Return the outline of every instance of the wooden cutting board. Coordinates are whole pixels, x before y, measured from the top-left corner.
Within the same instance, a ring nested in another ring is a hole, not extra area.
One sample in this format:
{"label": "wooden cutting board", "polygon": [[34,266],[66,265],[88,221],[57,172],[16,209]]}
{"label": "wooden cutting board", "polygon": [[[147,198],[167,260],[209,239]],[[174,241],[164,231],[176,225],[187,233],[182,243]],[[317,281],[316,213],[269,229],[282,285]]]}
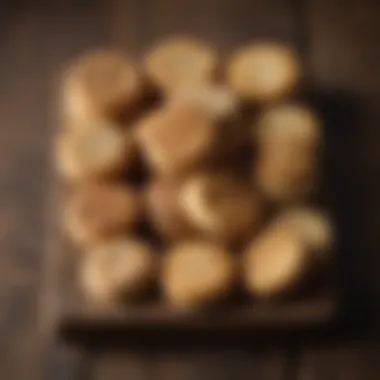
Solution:
{"label": "wooden cutting board", "polygon": [[[169,329],[179,332],[199,331],[203,334],[218,330],[282,332],[318,328],[337,320],[340,309],[335,268],[333,264],[319,280],[312,292],[301,297],[279,303],[238,303],[227,305],[224,309],[201,313],[173,311],[157,299],[146,304],[123,307],[100,307],[89,303],[82,294],[76,280],[77,261],[81,257],[60,233],[60,218],[58,205],[62,194],[62,189],[57,176],[53,176],[50,194],[48,243],[45,276],[46,309],[44,313],[49,324],[54,331],[66,337],[77,338],[93,337],[97,334],[102,337],[106,331],[116,336],[136,330]],[[297,15],[292,9],[291,23],[286,22],[286,14],[279,8],[272,8],[280,12],[272,14],[273,20],[281,20],[280,32],[266,28],[255,15],[255,21],[241,29],[232,23],[229,27],[211,24],[210,28],[201,28],[195,24],[185,28],[187,32],[195,34],[215,43],[224,54],[253,38],[264,37],[273,37],[297,47],[303,61],[313,99],[318,107],[321,103],[320,94],[312,94],[313,77],[309,62],[309,54],[307,48],[307,41],[300,34],[301,23],[294,23]],[[167,30],[156,33],[151,41],[142,35],[132,42],[127,39],[130,50],[138,55],[144,48],[166,34]],[[264,12],[266,8],[261,2],[257,2],[260,6]],[[174,15],[172,30],[176,24]]]}

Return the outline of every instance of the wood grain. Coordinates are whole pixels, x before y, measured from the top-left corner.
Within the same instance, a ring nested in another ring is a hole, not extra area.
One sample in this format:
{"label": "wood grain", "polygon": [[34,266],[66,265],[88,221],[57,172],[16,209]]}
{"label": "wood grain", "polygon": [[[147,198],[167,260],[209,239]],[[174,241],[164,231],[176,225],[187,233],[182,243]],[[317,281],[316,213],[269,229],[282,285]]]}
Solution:
{"label": "wood grain", "polygon": [[[43,57],[42,44],[46,42],[42,32],[47,25],[38,13],[31,12],[29,16],[11,7],[5,6],[1,14],[2,33],[0,43],[1,55],[5,57],[0,66],[0,80],[2,84],[0,92],[0,193],[0,219],[1,233],[0,276],[1,280],[0,293],[0,370],[2,378],[22,378],[31,373],[38,379],[40,339],[36,331],[36,301],[38,289],[39,270],[41,262],[41,243],[43,235],[43,191],[46,184],[45,178],[47,160],[43,146],[47,145],[43,110],[46,99],[45,92],[48,81],[44,76],[47,66],[36,57]],[[36,40],[42,43],[36,45]],[[25,364],[20,366],[20,360]]]}
{"label": "wood grain", "polygon": [[332,379],[337,380],[354,380],[358,379],[369,380],[379,379],[380,365],[378,358],[379,354],[379,348],[377,343],[372,343],[364,341],[345,341],[347,342],[333,343],[328,347],[321,347],[310,350],[305,353],[302,361],[299,366],[298,371],[297,380],[328,380]]}
{"label": "wood grain", "polygon": [[[0,271],[0,377],[6,379],[42,379],[42,356],[45,350],[44,327],[40,323],[40,305],[46,302],[46,298],[40,298],[41,273],[44,262],[45,210],[50,180],[50,160],[48,154],[53,127],[49,111],[53,107],[52,100],[54,79],[63,62],[90,45],[99,40],[94,24],[83,5],[77,9],[74,2],[41,2],[34,4],[22,2],[4,4],[0,17],[1,32],[0,45],[2,58],[0,66],[0,185],[0,232],[1,240]],[[86,27],[93,37],[83,32]],[[91,1],[94,10],[96,5]],[[75,34],[69,34],[76,29]],[[65,373],[61,371],[64,379]]]}
{"label": "wood grain", "polygon": [[310,51],[315,73],[321,86],[333,86],[352,92],[379,94],[380,75],[377,69],[380,63],[380,57],[375,47],[380,43],[380,38],[378,30],[378,22],[380,15],[380,4],[375,0],[367,0],[363,1],[351,0],[346,1],[344,6],[339,2],[308,0],[309,8],[307,19],[312,35],[312,47]]}
{"label": "wood grain", "polygon": [[246,380],[254,378],[273,380],[282,379],[285,375],[286,360],[280,347],[268,349],[268,348],[252,350],[222,348],[211,350],[206,347],[201,348],[181,350],[153,350],[141,352],[110,352],[102,356],[95,367],[95,379],[104,380],[111,376],[116,380],[126,379],[147,380],[153,378],[159,380],[189,380],[196,379],[225,380],[233,378],[240,380]]}
{"label": "wood grain", "polygon": [[[0,64],[0,239],[0,377],[6,379],[64,379],[91,378],[89,367],[99,368],[87,356],[71,361],[59,350],[53,355],[46,355],[44,367],[41,358],[45,344],[42,340],[39,308],[46,300],[39,297],[44,246],[43,241],[51,230],[45,230],[44,213],[51,174],[48,151],[54,126],[52,114],[53,83],[63,63],[85,49],[101,46],[115,45],[142,54],[153,41],[178,30],[200,34],[220,46],[223,53],[232,50],[240,41],[244,43],[255,37],[276,37],[291,43],[295,41],[310,41],[310,61],[322,106],[330,120],[328,131],[333,142],[341,145],[339,158],[330,148],[330,175],[338,186],[330,192],[331,202],[336,203],[345,237],[342,251],[351,252],[345,259],[346,285],[355,284],[353,291],[355,302],[365,293],[373,305],[379,304],[380,288],[378,279],[380,238],[378,232],[380,214],[379,189],[380,152],[378,148],[380,113],[378,55],[379,29],[379,3],[375,0],[348,0],[343,3],[325,0],[291,1],[280,0],[194,1],[155,0],[41,1],[4,2],[0,15],[0,49],[3,57]],[[300,360],[292,359],[294,366],[301,365],[296,377],[285,368],[289,366],[286,347],[250,350],[229,349],[213,351],[205,347],[197,352],[176,352],[166,347],[150,353],[139,349],[117,354],[111,352],[103,362],[103,352],[96,356],[102,363],[100,376],[106,377],[114,371],[120,371],[119,378],[181,377],[186,378],[253,378],[317,380],[340,379],[378,379],[380,371],[377,361],[378,347],[371,343],[339,341],[334,343],[329,341],[314,345],[299,343]],[[363,324],[362,304],[351,303],[354,312],[346,331]],[[376,332],[380,320],[378,308],[371,308]],[[302,8],[295,23],[294,4],[301,4]],[[300,23],[309,27],[305,33],[298,27]],[[336,104],[347,112],[336,112]]]}

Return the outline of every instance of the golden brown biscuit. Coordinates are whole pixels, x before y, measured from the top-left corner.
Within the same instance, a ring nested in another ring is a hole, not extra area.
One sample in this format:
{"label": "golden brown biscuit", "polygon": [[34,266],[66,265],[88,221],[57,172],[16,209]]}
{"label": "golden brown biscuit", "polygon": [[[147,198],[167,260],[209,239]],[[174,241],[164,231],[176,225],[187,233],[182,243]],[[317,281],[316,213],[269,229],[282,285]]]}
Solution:
{"label": "golden brown biscuit", "polygon": [[213,238],[217,238],[223,241],[230,242],[238,241],[254,231],[258,226],[259,221],[261,217],[261,206],[259,198],[250,188],[239,182],[239,180],[222,175],[214,174],[197,174],[189,177],[183,184],[180,195],[180,204],[188,218],[193,222],[194,226]]}
{"label": "golden brown biscuit", "polygon": [[304,199],[313,194],[318,186],[318,177],[317,158],[314,152],[302,152],[282,143],[276,145],[274,142],[259,151],[254,170],[254,181],[257,187],[268,200],[276,202],[292,202]]}
{"label": "golden brown biscuit", "polygon": [[102,122],[95,128],[84,129],[75,131],[64,131],[58,138],[56,155],[57,169],[63,177],[71,181],[83,181],[102,178],[120,174],[132,164],[136,149],[132,133],[123,131],[113,124]]}
{"label": "golden brown biscuit", "polygon": [[272,42],[259,42],[251,45],[240,50],[231,58],[227,72],[227,80],[230,87],[245,99],[256,102],[266,102],[279,99],[293,91],[300,79],[301,73],[300,65],[293,51],[287,47],[278,43]]}
{"label": "golden brown biscuit", "polygon": [[178,245],[171,249],[165,256],[163,261],[162,276],[161,280],[165,296],[170,303],[175,306],[191,308],[198,308],[207,306],[226,297],[232,288],[235,275],[235,264],[231,255],[223,247],[203,241],[189,241]]}
{"label": "golden brown biscuit", "polygon": [[209,156],[216,138],[217,129],[212,119],[206,113],[199,109],[186,105],[158,110],[142,120],[137,127],[136,131],[138,141],[140,145],[143,155],[152,168],[154,170],[160,173],[171,174],[185,171],[203,162]]}
{"label": "golden brown biscuit", "polygon": [[157,268],[156,258],[150,246],[144,242],[131,238],[122,236],[120,237],[115,237],[90,250],[83,259],[80,275],[80,278],[83,289],[88,296],[100,301],[119,301],[133,299],[143,295],[155,279]]}
{"label": "golden brown biscuit", "polygon": [[313,151],[321,141],[322,137],[322,131],[321,124],[316,114],[310,108],[294,103],[288,103],[275,106],[265,110],[259,118],[254,128],[254,135],[257,139],[258,145],[285,144],[291,149],[299,149],[303,151]]}
{"label": "golden brown biscuit", "polygon": [[182,183],[181,179],[175,179],[171,177],[161,177],[153,180],[149,185],[146,196],[148,214],[156,230],[164,237],[172,240],[176,240],[187,237],[194,234],[194,229],[190,222],[186,218],[179,204],[179,194]]}
{"label": "golden brown biscuit", "polygon": [[108,237],[118,233],[131,231],[139,221],[141,216],[143,207],[141,198],[134,190],[126,186],[113,184],[94,184],[84,186],[78,189],[72,194],[65,206],[64,213],[64,226],[66,231],[71,239],[80,246],[91,246]]}
{"label": "golden brown biscuit", "polygon": [[239,102],[237,96],[229,89],[225,86],[214,84],[202,84],[200,85],[195,85],[183,88],[173,91],[169,99],[169,106],[172,106],[184,104],[189,104],[201,108],[217,120],[225,120],[236,114],[239,108]]}
{"label": "golden brown biscuit", "polygon": [[288,229],[282,228],[270,228],[250,243],[243,256],[242,267],[243,281],[248,291],[253,295],[259,297],[268,297],[280,295],[292,289],[298,284],[310,267],[310,256],[304,241],[295,233]]}
{"label": "golden brown biscuit", "polygon": [[80,126],[89,126],[88,121],[106,118],[118,118],[119,116],[135,106],[141,95],[142,89],[142,84],[140,76],[132,62],[121,53],[113,51],[93,51],[77,59],[68,69],[65,73],[63,79],[62,93],[63,109],[64,115],[74,124]]}
{"label": "golden brown biscuit", "polygon": [[148,52],[145,62],[146,71],[151,80],[157,87],[162,89],[166,92],[183,87],[206,83],[212,80],[217,66],[217,56],[215,51],[208,45],[196,39],[188,37],[174,37],[162,42]]}
{"label": "golden brown biscuit", "polygon": [[326,213],[319,210],[306,207],[301,208],[295,208],[287,210],[281,213],[276,220],[276,223],[283,228],[289,228],[300,236],[306,243],[311,250],[320,256],[325,257],[327,253],[329,253],[334,241],[334,234],[333,227]]}

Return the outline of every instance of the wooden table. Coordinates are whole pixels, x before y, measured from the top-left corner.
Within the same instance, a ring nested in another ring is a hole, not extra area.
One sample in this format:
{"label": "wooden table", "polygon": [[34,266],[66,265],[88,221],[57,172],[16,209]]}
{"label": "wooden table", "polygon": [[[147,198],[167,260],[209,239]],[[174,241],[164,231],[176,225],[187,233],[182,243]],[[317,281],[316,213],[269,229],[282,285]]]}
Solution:
{"label": "wooden table", "polygon": [[[380,355],[375,340],[380,322],[380,282],[378,278],[380,271],[380,203],[378,195],[380,191],[380,90],[380,3],[376,0],[131,0],[108,0],[12,1],[2,2],[0,14],[0,43],[1,49],[0,72],[0,242],[0,379],[176,379],[228,379],[367,380],[380,378]],[[149,348],[137,345],[117,352],[80,351],[51,342],[40,323],[42,277],[46,247],[46,203],[51,175],[49,148],[54,127],[51,111],[54,107],[54,81],[63,63],[85,49],[103,46],[116,46],[138,54],[162,36],[179,31],[193,33],[216,43],[225,52],[256,37],[274,37],[296,45],[301,52],[310,82],[322,95],[332,117],[327,129],[329,140],[334,147],[339,146],[339,155],[331,149],[328,158],[330,179],[334,184],[331,195],[337,210],[342,231],[341,249],[344,254],[341,261],[342,282],[348,302],[349,316],[339,333],[293,339],[251,341],[251,345],[221,345],[214,347],[156,345]]]}

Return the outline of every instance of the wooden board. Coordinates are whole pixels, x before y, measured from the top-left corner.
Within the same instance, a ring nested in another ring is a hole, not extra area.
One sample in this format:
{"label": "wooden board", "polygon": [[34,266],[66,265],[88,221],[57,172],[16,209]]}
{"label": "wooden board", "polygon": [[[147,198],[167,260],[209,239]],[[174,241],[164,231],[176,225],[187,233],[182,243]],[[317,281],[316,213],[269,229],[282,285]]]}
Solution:
{"label": "wooden board", "polygon": [[[76,283],[77,256],[59,233],[59,218],[57,207],[60,188],[55,181],[52,191],[50,230],[50,244],[47,255],[47,279],[46,286],[49,290],[50,323],[66,336],[75,337],[71,332],[88,331],[93,338],[95,331],[102,332],[106,331],[129,332],[137,328],[144,329],[175,327],[180,330],[201,330],[205,332],[217,329],[221,331],[226,329],[266,331],[304,329],[308,329],[326,325],[337,317],[338,309],[335,289],[330,287],[330,273],[321,283],[320,290],[306,297],[276,304],[262,305],[258,303],[234,305],[224,310],[207,313],[187,313],[171,310],[165,305],[158,301],[146,305],[120,308],[103,308],[87,303]],[[194,2],[184,1],[179,7],[176,2],[162,0],[151,3],[148,12],[141,12],[140,5],[132,1],[128,3],[113,1],[107,9],[115,23],[108,24],[111,44],[130,51],[138,56],[152,43],[170,33],[188,33],[197,35],[214,44],[225,54],[255,38],[276,38],[297,47],[299,30],[294,20],[294,11],[289,2],[281,1],[276,3],[239,1],[232,5],[228,2],[198,1],[195,7]],[[130,24],[126,25],[115,16],[130,12],[137,18]],[[137,25],[137,20],[148,27],[140,31]],[[205,17],[206,14],[214,14],[211,19]],[[195,19],[195,14],[204,16]],[[215,318],[220,314],[224,318]]]}

